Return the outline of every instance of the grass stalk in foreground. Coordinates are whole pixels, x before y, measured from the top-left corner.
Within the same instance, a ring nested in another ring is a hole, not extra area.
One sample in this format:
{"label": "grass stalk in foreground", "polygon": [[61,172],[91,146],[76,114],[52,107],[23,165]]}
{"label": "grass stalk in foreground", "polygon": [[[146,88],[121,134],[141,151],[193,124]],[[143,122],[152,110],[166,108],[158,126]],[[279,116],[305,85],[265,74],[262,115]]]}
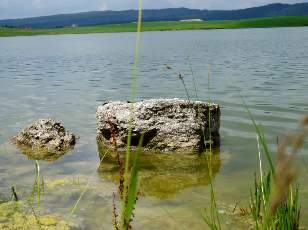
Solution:
{"label": "grass stalk in foreground", "polygon": [[[209,214],[207,208],[202,215],[203,220],[210,229],[215,230],[220,230],[221,226],[219,216],[215,195],[213,181],[212,159],[213,153],[212,146],[211,123],[211,96],[210,89],[211,71],[210,64],[208,67],[208,112],[207,116],[208,124],[208,128],[207,126],[208,131],[207,136],[203,128],[203,144],[206,149],[204,153],[207,162],[208,174],[210,185],[210,198],[211,202],[210,203]],[[177,75],[181,81],[187,95],[187,98],[190,102],[190,99],[186,85],[182,74],[176,71],[170,66],[166,64],[166,68],[173,71]],[[191,72],[195,94],[196,99],[199,99],[194,74],[192,67],[190,62],[189,67]]]}
{"label": "grass stalk in foreground", "polygon": [[37,200],[38,212],[40,212],[41,202],[41,179],[40,170],[40,166],[37,160],[36,161],[35,163],[36,167],[36,176],[37,174],[36,178],[37,196]]}
{"label": "grass stalk in foreground", "polygon": [[[256,176],[254,190],[251,194],[250,210],[255,223],[255,229],[267,229],[272,230],[277,229],[294,230],[299,229],[300,212],[299,191],[298,185],[295,183],[297,174],[297,170],[295,169],[294,162],[297,150],[300,148],[307,133],[308,117],[306,117],[300,126],[300,130],[297,134],[287,136],[278,145],[276,166],[274,166],[264,134],[260,127],[256,123],[247,105],[245,104],[246,109],[256,130],[259,154],[260,179],[258,180]],[[264,174],[262,167],[261,151],[259,142],[260,138],[266,158],[269,165],[269,171]],[[290,143],[292,147],[292,151],[289,155],[287,148]]]}
{"label": "grass stalk in foreground", "polygon": [[[260,175],[258,180],[256,175],[253,193],[251,190],[250,211],[254,224],[255,229],[276,230],[276,229],[291,230],[295,230],[299,229],[300,212],[299,191],[299,187],[296,183],[297,171],[295,168],[294,164],[296,153],[303,143],[304,139],[308,132],[308,116],[306,116],[300,124],[300,130],[295,134],[286,136],[282,142],[278,143],[277,158],[276,164],[274,165],[269,147],[262,128],[256,122],[239,89],[239,95],[249,116],[257,135],[257,139],[259,156],[259,165]],[[263,170],[262,165],[260,142],[263,149],[264,154],[266,158],[269,169],[266,173]],[[292,153],[287,153],[288,145],[291,145]],[[231,79],[233,83],[235,82]]]}
{"label": "grass stalk in foreground", "polygon": [[140,138],[138,148],[131,173],[129,172],[130,158],[131,152],[132,130],[133,123],[134,103],[136,99],[138,72],[139,57],[139,53],[141,38],[142,14],[142,0],[139,0],[139,5],[138,17],[136,38],[134,59],[134,63],[132,75],[131,86],[131,104],[129,120],[129,127],[127,143],[127,149],[125,155],[124,181],[123,192],[123,197],[121,207],[121,212],[120,229],[126,230],[131,228],[130,224],[133,218],[133,212],[135,204],[137,199],[138,181],[139,157],[141,150],[142,145],[143,137]]}
{"label": "grass stalk in foreground", "polygon": [[131,171],[130,175],[128,188],[126,197],[124,197],[125,201],[125,206],[123,212],[125,216],[123,217],[124,221],[122,225],[122,228],[126,230],[131,228],[130,224],[133,219],[133,210],[135,209],[135,205],[137,200],[138,186],[138,175],[139,171],[140,157],[142,149],[143,139],[144,135],[142,135],[139,141],[139,143],[137,149],[136,154]]}
{"label": "grass stalk in foreground", "polygon": [[[32,191],[29,197],[27,198],[26,203],[29,207],[35,219],[40,230],[42,229],[42,226],[40,221],[41,203],[41,195],[43,188],[43,179],[41,175],[40,167],[39,162],[37,159],[35,162],[35,178],[34,183],[32,187]],[[35,194],[36,196],[37,208],[37,212],[35,209],[33,205],[34,205]]]}
{"label": "grass stalk in foreground", "polygon": [[19,201],[19,199],[14,186],[12,186],[11,189],[11,200],[15,201]]}
{"label": "grass stalk in foreground", "polygon": [[267,140],[263,132],[261,127],[258,125],[257,124],[250,110],[243,97],[239,92],[242,102],[248,114],[256,132],[258,136],[264,151],[266,157],[271,171],[273,174],[275,173],[275,169],[268,146]]}
{"label": "grass stalk in foreground", "polygon": [[197,89],[196,78],[195,80],[194,72],[192,66],[192,64],[190,58],[189,59],[189,67],[191,74],[193,82],[193,84],[195,95],[196,100],[199,100]]}
{"label": "grass stalk in foreground", "polygon": [[[203,134],[204,140],[204,146],[208,149],[204,152],[207,162],[207,166],[209,174],[208,173],[209,178],[210,190],[210,208],[205,210],[203,214],[203,219],[204,221],[211,230],[219,230],[222,228],[221,227],[218,210],[216,201],[214,188],[213,181],[212,159],[213,154],[212,147],[211,125],[211,96],[210,89],[211,71],[210,64],[208,67],[208,118],[207,116],[208,124],[208,140],[206,140],[206,136],[204,132]],[[209,148],[206,147],[209,146]]]}
{"label": "grass stalk in foreground", "polygon": [[[75,212],[80,202],[84,196],[87,191],[88,191],[90,183],[90,178],[93,177],[96,172],[94,171],[87,181],[87,182],[79,197],[73,206],[70,212],[70,215],[73,215]],[[100,165],[102,163],[105,157],[109,152],[110,151],[106,151],[104,155],[102,157],[100,161]]]}

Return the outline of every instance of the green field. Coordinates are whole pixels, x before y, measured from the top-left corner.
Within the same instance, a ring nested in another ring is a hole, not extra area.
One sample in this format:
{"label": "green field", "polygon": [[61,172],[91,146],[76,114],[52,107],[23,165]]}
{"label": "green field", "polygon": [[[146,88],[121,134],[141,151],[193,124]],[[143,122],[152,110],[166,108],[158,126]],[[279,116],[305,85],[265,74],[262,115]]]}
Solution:
{"label": "green field", "polygon": [[[181,30],[191,30],[214,29],[227,29],[250,28],[286,27],[291,27],[308,26],[308,16],[290,16],[286,17],[279,17],[259,18],[253,19],[231,20],[204,21],[198,22],[163,21],[155,22],[144,22],[142,25],[142,31],[158,31]],[[114,24],[90,26],[84,26],[73,28],[38,29],[30,29],[12,28],[0,27],[0,37],[15,36],[45,35],[68,34],[78,34],[97,33],[120,32],[132,32],[136,31],[136,23],[125,23],[123,24]]]}

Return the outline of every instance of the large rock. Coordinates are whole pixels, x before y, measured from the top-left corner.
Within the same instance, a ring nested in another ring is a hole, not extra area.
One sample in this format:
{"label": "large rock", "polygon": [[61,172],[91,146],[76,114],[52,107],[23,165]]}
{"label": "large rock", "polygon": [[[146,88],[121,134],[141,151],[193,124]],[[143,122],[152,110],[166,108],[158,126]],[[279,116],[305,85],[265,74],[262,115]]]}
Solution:
{"label": "large rock", "polygon": [[[134,108],[132,116],[132,146],[137,146],[142,133],[144,131],[144,141],[143,146],[145,150],[174,151],[188,152],[204,150],[205,143],[209,140],[210,132],[211,134],[213,146],[219,145],[220,109],[218,105],[197,101],[193,102],[185,100],[175,99],[152,99],[134,103]],[[129,124],[129,120],[132,103],[116,101],[106,103],[98,107],[96,115],[98,129],[97,140],[111,146],[115,146],[120,150],[125,148],[127,143]],[[211,122],[209,131],[209,124],[208,120],[209,114],[210,107],[210,116]]]}
{"label": "large rock", "polygon": [[76,136],[72,133],[66,130],[62,123],[53,120],[55,119],[48,118],[44,119],[40,119],[22,130],[16,136],[12,138],[13,143],[14,143],[24,151],[31,158],[37,159],[41,159],[45,157],[56,156],[60,156],[66,151],[70,149],[75,145],[76,141]]}

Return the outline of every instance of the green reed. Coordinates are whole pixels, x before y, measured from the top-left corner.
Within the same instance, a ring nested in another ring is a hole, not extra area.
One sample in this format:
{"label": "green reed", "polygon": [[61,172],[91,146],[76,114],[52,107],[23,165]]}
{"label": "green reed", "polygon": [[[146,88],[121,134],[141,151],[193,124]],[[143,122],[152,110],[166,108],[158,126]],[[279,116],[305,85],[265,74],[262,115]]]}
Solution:
{"label": "green reed", "polygon": [[[87,182],[82,191],[80,195],[74,204],[70,212],[71,217],[75,212],[76,211],[79,204],[82,199],[88,190],[90,186],[90,178],[92,178],[96,172],[97,171],[94,171],[87,180]],[[101,164],[106,156],[109,152],[109,151],[110,150],[106,151],[102,157],[101,157],[99,165]]]}
{"label": "green reed", "polygon": [[207,162],[207,166],[209,174],[208,173],[209,178],[210,190],[210,208],[208,209],[205,208],[204,212],[202,216],[204,221],[211,230],[220,230],[221,226],[219,216],[215,194],[213,180],[212,159],[213,154],[212,145],[211,123],[211,93],[210,89],[211,73],[211,68],[209,64],[208,69],[208,112],[207,116],[208,124],[208,135],[207,133],[208,140],[206,140],[206,136],[203,132],[204,146],[206,147],[206,151],[204,152]]}
{"label": "green reed", "polygon": [[[251,191],[250,212],[255,222],[255,229],[299,229],[300,212],[299,191],[299,186],[293,184],[297,174],[294,172],[293,163],[296,153],[303,143],[304,138],[308,132],[306,126],[308,126],[308,118],[307,116],[301,124],[299,133],[292,136],[288,136],[278,147],[277,153],[278,157],[276,166],[274,165],[265,135],[261,127],[256,122],[243,97],[240,96],[257,134],[259,155],[260,175],[260,180],[255,175],[255,185],[254,192]],[[206,148],[205,152],[209,173],[210,189],[211,201],[209,211],[206,208],[202,218],[210,229],[221,229],[221,227],[212,178],[212,149],[211,126],[211,115],[210,110],[211,100],[210,87],[211,71],[209,65],[208,78],[208,101],[209,105],[208,118],[208,141],[204,132],[204,144]],[[261,156],[260,143],[263,149],[270,170],[266,173],[263,173]],[[291,155],[286,154],[286,147],[290,141],[293,147]],[[190,64],[191,75],[193,76],[196,98],[198,98],[194,75]]]}
{"label": "green reed", "polygon": [[[131,223],[133,219],[133,212],[137,200],[138,182],[139,161],[139,157],[141,153],[141,149],[143,140],[143,136],[140,138],[135,159],[134,157],[133,167],[130,172],[130,160],[132,141],[133,118],[134,108],[134,102],[136,101],[137,87],[138,74],[139,54],[141,39],[142,13],[142,0],[139,0],[138,9],[139,7],[138,13],[137,30],[136,37],[134,58],[134,62],[131,79],[131,101],[129,121],[129,126],[127,143],[127,147],[125,155],[124,170],[123,190],[121,207],[120,226],[113,225],[115,229],[121,229],[126,230],[131,228]],[[114,218],[118,215],[114,214]],[[113,222],[116,223],[116,221]]]}
{"label": "green reed", "polygon": [[[278,143],[277,156],[277,160],[276,165],[274,165],[265,136],[260,126],[257,125],[252,114],[242,98],[244,104],[257,134],[257,138],[259,155],[260,180],[255,175],[254,189],[251,193],[250,204],[251,215],[255,224],[255,229],[267,229],[271,230],[278,229],[292,230],[299,229],[300,213],[301,209],[299,199],[299,186],[295,183],[297,174],[294,164],[294,161],[296,153],[303,143],[303,140],[307,133],[306,126],[308,126],[308,118],[306,118],[306,123],[303,123],[300,127],[300,131],[296,134],[285,137],[282,142]],[[260,141],[270,169],[266,172],[263,171],[260,145]],[[290,155],[287,151],[288,144],[292,144],[292,151]]]}
{"label": "green reed", "polygon": [[[41,172],[39,163],[36,159],[35,164],[35,171],[34,182],[32,188],[32,190],[26,201],[27,206],[29,207],[35,219],[40,230],[42,229],[42,225],[40,221],[41,203],[42,191],[43,193],[44,187],[44,182]],[[36,201],[37,211],[34,206],[35,200],[36,198]]]}
{"label": "green reed", "polygon": [[[210,85],[211,79],[211,67],[209,64],[208,69],[208,106],[207,121],[208,119],[207,135],[204,129],[202,129],[203,135],[203,144],[205,148],[204,154],[207,162],[208,175],[209,179],[210,189],[210,209],[205,209],[203,213],[202,212],[202,217],[204,221],[209,228],[213,230],[220,230],[221,226],[217,204],[216,199],[214,188],[213,179],[212,159],[213,153],[212,143],[211,122],[211,104],[212,106],[211,97]],[[177,75],[181,81],[187,96],[188,101],[191,101],[189,96],[187,87],[185,83],[183,75],[175,70],[170,66],[166,64],[166,68],[173,71]],[[199,100],[194,72],[190,61],[189,64],[189,68],[191,73],[195,95],[195,99]],[[198,108],[198,114],[200,109]]]}
{"label": "green reed", "polygon": [[14,186],[12,186],[11,189],[11,200],[15,201],[19,201],[19,200],[16,190]]}
{"label": "green reed", "polygon": [[133,219],[133,210],[134,212],[136,202],[138,198],[137,196],[138,192],[138,177],[140,166],[139,168],[140,162],[140,158],[142,147],[144,135],[142,135],[139,141],[138,147],[137,148],[136,155],[134,159],[133,166],[130,172],[129,179],[128,177],[127,193],[123,198],[125,204],[122,208],[122,215],[121,219],[123,219],[121,224],[121,228],[127,230],[127,229],[131,229],[131,223]]}
{"label": "green reed", "polygon": [[188,90],[188,89],[185,82],[184,77],[181,72],[179,72],[175,70],[169,65],[165,64],[166,69],[171,70],[180,81],[183,86],[184,90],[185,90],[186,96],[188,100],[189,102],[190,100],[190,96]]}

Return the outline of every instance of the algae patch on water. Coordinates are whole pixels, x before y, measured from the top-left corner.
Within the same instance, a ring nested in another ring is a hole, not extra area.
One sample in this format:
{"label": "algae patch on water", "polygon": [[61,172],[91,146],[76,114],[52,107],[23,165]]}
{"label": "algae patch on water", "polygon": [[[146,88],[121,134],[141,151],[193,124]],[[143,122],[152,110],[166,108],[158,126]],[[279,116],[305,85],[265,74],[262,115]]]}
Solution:
{"label": "algae patch on water", "polygon": [[76,228],[77,226],[67,220],[63,219],[58,216],[50,214],[46,215],[34,215],[34,213],[30,211],[26,211],[28,207],[22,202],[16,202],[10,201],[12,202],[8,202],[0,204],[0,229],[7,230],[5,229],[12,230],[18,230],[22,229],[29,230],[40,230],[38,229],[47,230],[68,230]]}
{"label": "algae patch on water", "polygon": [[46,188],[51,189],[57,189],[60,187],[66,187],[79,186],[84,186],[86,185],[86,181],[84,178],[74,177],[73,178],[69,177],[62,177],[64,178],[60,178],[51,180],[44,181]]}

